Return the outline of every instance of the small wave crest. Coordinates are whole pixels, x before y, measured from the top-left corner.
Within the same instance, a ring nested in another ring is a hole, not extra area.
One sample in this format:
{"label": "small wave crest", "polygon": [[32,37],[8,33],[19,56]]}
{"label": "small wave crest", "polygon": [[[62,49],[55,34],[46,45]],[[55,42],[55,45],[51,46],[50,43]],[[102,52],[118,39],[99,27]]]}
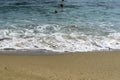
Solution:
{"label": "small wave crest", "polygon": [[6,29],[0,30],[0,48],[1,50],[8,49],[26,49],[30,50],[31,49],[44,49],[52,51],[63,52],[67,51],[70,52],[74,52],[78,51],[79,52],[96,51],[106,50],[113,49],[120,49],[120,34],[119,32],[114,33],[110,33],[107,35],[94,35],[86,34],[82,32],[74,32],[74,30],[69,27],[63,26],[64,27],[57,26],[59,25],[54,25],[54,27],[52,27],[48,25],[40,26],[41,25],[34,27],[28,29],[28,28],[19,28]]}

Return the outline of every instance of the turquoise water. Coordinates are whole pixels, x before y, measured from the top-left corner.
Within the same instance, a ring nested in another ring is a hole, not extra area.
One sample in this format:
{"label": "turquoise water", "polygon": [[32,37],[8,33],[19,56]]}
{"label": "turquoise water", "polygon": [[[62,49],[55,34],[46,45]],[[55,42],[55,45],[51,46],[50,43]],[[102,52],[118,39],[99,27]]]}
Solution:
{"label": "turquoise water", "polygon": [[[95,51],[107,50],[111,49],[113,50],[120,49],[120,0],[65,0],[64,2],[64,6],[62,9],[60,6],[61,0],[19,0],[3,0],[5,1],[0,1],[0,49],[3,50],[6,48],[23,49],[44,49],[53,51],[64,52],[64,51],[73,52],[80,51],[78,52]],[[58,12],[56,15],[54,12],[56,9]]]}

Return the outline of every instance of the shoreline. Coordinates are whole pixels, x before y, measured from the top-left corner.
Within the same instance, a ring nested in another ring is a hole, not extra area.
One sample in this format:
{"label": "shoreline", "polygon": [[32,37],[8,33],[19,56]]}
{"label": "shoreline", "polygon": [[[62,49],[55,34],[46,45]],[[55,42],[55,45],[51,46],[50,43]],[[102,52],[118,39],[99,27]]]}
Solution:
{"label": "shoreline", "polygon": [[120,52],[120,50],[116,49],[118,50],[108,50],[94,51],[80,52],[75,51],[77,52],[69,52],[67,51],[63,52],[59,52],[51,51],[42,49],[34,50],[36,49],[31,50],[25,49],[21,49],[19,50],[0,50],[0,55],[59,55],[70,54],[74,54],[78,53],[76,54],[87,53],[107,53]]}

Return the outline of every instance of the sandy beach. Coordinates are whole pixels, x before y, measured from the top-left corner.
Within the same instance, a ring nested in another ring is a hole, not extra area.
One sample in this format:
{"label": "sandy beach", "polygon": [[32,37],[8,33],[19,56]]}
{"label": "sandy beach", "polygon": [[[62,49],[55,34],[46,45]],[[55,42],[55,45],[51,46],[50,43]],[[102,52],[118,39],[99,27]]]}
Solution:
{"label": "sandy beach", "polygon": [[119,51],[117,52],[98,52],[80,53],[69,54],[53,55],[2,55],[1,53],[0,58],[0,80],[120,80],[120,53]]}

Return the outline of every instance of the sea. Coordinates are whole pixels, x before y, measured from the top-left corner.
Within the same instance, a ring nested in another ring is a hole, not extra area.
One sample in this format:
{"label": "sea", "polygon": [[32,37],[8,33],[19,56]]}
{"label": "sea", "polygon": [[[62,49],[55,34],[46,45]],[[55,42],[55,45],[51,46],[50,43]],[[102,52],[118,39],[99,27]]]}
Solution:
{"label": "sea", "polygon": [[[99,51],[120,50],[120,0],[64,0],[63,2],[60,0],[0,0],[0,50],[43,50],[57,52],[82,52]],[[61,2],[63,5],[63,7],[60,6]],[[57,13],[54,12],[57,11]]]}

